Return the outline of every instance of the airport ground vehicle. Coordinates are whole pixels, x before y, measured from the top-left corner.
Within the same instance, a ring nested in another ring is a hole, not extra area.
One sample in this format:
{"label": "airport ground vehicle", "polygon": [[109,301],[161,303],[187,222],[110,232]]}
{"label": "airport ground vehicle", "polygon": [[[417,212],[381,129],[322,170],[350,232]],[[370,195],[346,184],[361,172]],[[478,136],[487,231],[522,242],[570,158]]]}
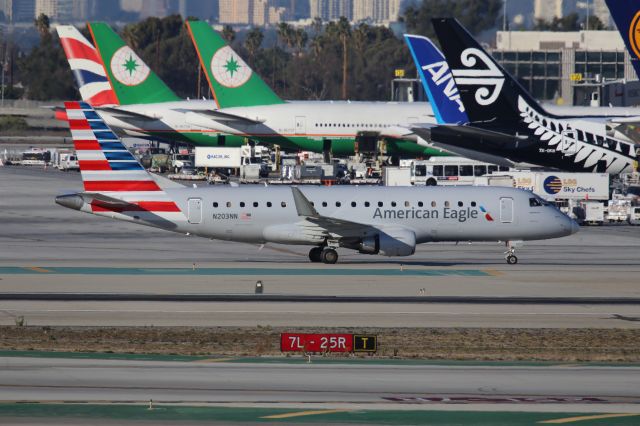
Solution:
{"label": "airport ground vehicle", "polygon": [[604,204],[598,201],[589,201],[585,200],[578,203],[578,207],[574,210],[578,219],[579,223],[585,224],[596,225],[603,225],[605,218],[605,211]]}
{"label": "airport ground vehicle", "polygon": [[43,166],[49,163],[51,158],[51,154],[49,151],[38,148],[31,148],[23,152],[22,151],[20,164],[25,165],[41,165]]}
{"label": "airport ground vehicle", "polygon": [[430,160],[414,161],[416,169],[424,167],[424,171],[426,178],[426,184],[429,184],[429,176],[436,180],[438,185],[471,185],[475,183],[475,178],[481,176],[498,172],[508,172],[511,168],[473,160],[462,157],[432,157]]}
{"label": "airport ground vehicle", "polygon": [[171,164],[171,167],[175,173],[179,173],[184,167],[189,167],[193,168],[194,166],[193,156],[187,153],[173,153],[170,160]]}
{"label": "airport ground vehicle", "polygon": [[513,186],[517,188],[529,190],[548,201],[565,200],[572,200],[576,201],[587,200],[592,200],[605,201],[609,200],[609,190],[610,176],[605,173],[575,173],[540,171],[514,171],[494,173],[492,176],[496,176],[501,175],[513,177]]}
{"label": "airport ground vehicle", "polygon": [[629,223],[632,225],[640,225],[640,206],[632,206],[631,211],[629,219]]}
{"label": "airport ground vehicle", "polygon": [[72,209],[182,233],[216,239],[260,243],[281,243],[313,246],[309,253],[311,262],[337,263],[338,257],[337,248],[341,247],[367,254],[389,256],[411,256],[419,244],[434,241],[507,241],[509,249],[504,257],[509,264],[517,263],[514,246],[526,240],[557,238],[577,232],[579,228],[575,222],[537,196],[519,189],[498,187],[338,187],[245,186],[241,187],[185,187],[148,173],[126,149],[91,106],[83,102],[67,102],[65,105],[75,147],[80,160],[84,191],[56,197],[56,203]]}
{"label": "airport ground vehicle", "polygon": [[64,153],[60,155],[60,159],[58,167],[61,171],[70,171],[72,170],[79,171],[79,165],[77,155],[74,153]]}

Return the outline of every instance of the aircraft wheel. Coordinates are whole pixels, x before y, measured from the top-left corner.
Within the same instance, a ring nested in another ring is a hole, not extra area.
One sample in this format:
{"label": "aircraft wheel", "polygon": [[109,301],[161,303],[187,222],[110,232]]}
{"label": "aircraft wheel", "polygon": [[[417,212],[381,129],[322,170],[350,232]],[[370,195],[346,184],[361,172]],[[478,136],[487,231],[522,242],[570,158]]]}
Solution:
{"label": "aircraft wheel", "polygon": [[315,247],[311,249],[309,253],[309,257],[310,261],[315,263],[323,261],[322,260],[322,247]]}
{"label": "aircraft wheel", "polygon": [[322,262],[326,264],[334,264],[336,263],[338,259],[338,255],[336,251],[336,250],[327,248],[329,249],[322,250]]}
{"label": "aircraft wheel", "polygon": [[509,264],[514,265],[512,264],[517,264],[518,260],[516,256],[514,255],[508,255],[506,258],[506,262]]}

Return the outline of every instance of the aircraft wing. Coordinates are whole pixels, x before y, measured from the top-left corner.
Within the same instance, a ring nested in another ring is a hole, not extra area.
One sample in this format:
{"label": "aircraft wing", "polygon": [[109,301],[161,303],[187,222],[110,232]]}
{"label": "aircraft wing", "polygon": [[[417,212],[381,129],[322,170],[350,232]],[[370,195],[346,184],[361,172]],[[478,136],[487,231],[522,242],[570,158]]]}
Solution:
{"label": "aircraft wing", "polygon": [[315,208],[311,203],[304,195],[300,189],[296,187],[291,187],[298,216],[303,217],[312,225],[306,227],[308,232],[315,228],[315,231],[327,235],[336,235],[340,237],[359,237],[366,234],[370,231],[375,231],[372,226],[343,219],[335,218],[319,214]]}
{"label": "aircraft wing", "polygon": [[616,117],[609,120],[612,123],[620,124],[635,125],[640,125],[640,116],[631,116],[627,117]]}
{"label": "aircraft wing", "polygon": [[468,125],[440,125],[429,127],[415,127],[411,129],[414,133],[438,147],[460,156],[479,161],[510,167],[514,167],[518,162],[509,159],[509,152],[517,150],[535,142],[520,138],[516,136]]}

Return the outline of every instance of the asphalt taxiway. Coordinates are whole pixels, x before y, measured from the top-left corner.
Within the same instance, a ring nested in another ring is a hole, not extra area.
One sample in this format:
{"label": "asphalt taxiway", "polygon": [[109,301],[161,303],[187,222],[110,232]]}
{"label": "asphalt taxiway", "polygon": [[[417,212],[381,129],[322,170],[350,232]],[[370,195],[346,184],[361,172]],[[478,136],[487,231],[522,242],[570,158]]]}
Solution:
{"label": "asphalt taxiway", "polygon": [[639,305],[596,305],[583,303],[560,306],[542,303],[517,305],[394,303],[391,297],[438,297],[625,298],[640,299],[640,286],[637,281],[640,265],[640,227],[622,226],[588,227],[567,238],[528,243],[519,251],[519,265],[505,265],[500,244],[425,244],[418,247],[416,255],[406,258],[386,258],[341,251],[339,265],[309,265],[306,247],[269,245],[263,246],[206,240],[97,217],[62,208],[53,202],[57,194],[81,189],[80,175],[50,169],[4,166],[0,170],[0,293],[123,293],[171,295],[182,294],[253,295],[257,281],[262,281],[265,294],[282,296],[389,297],[389,301],[355,303],[319,303],[239,301],[234,303],[212,302],[130,301],[74,301],[0,300],[0,324],[14,324],[16,316],[25,316],[30,324],[65,325],[103,324],[108,325],[249,325],[404,326],[579,327],[640,327]]}
{"label": "asphalt taxiway", "polygon": [[93,359],[63,359],[6,357],[0,359],[0,401],[78,402],[93,403],[99,402],[146,403],[151,400],[157,403],[205,403],[223,405],[244,404],[254,406],[296,406],[349,409],[366,407],[377,409],[410,409],[492,410],[521,410],[524,404],[528,411],[623,412],[640,413],[640,372],[637,367],[575,366],[528,366],[452,365],[361,363],[305,364],[283,362],[275,363],[231,363],[214,359],[209,362],[173,362]]}

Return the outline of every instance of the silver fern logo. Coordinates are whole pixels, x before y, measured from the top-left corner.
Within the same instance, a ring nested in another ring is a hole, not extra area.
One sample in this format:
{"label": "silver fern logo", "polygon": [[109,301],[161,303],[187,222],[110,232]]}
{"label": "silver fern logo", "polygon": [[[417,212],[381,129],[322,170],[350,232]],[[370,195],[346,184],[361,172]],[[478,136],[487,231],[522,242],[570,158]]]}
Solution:
{"label": "silver fern logo", "polygon": [[518,100],[518,108],[523,121],[539,140],[547,144],[547,148],[540,147],[540,153],[550,154],[557,153],[570,158],[577,164],[582,163],[581,167],[586,171],[595,172],[599,161],[604,161],[606,165],[606,171],[611,174],[615,174],[631,171],[634,154],[633,145],[604,135],[593,134],[575,127],[567,120],[560,120],[541,115],[519,95]]}
{"label": "silver fern logo", "polygon": [[[487,55],[486,53],[479,49],[475,48],[467,48],[462,52],[460,57],[462,65],[468,69],[453,69],[452,72],[457,85],[480,86],[475,93],[475,100],[479,105],[486,106],[493,104],[497,99],[504,84],[505,78],[500,70]],[[478,68],[481,64],[485,68]]]}

